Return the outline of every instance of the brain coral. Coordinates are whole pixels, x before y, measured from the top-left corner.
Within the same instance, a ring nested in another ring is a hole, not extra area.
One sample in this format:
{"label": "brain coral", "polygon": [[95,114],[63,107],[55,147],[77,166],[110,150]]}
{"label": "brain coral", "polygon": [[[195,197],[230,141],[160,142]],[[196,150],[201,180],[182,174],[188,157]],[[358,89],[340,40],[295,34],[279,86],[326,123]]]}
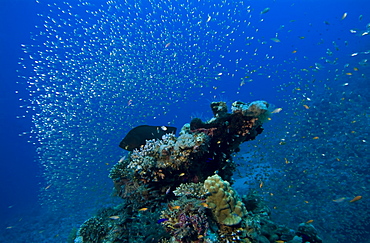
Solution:
{"label": "brain coral", "polygon": [[240,199],[236,191],[230,187],[229,182],[225,181],[218,175],[214,175],[207,178],[204,183],[204,188],[208,193],[207,202],[208,206],[212,209],[213,214],[216,219],[218,223],[223,224],[229,226],[236,225],[240,223],[247,212],[243,203]]}

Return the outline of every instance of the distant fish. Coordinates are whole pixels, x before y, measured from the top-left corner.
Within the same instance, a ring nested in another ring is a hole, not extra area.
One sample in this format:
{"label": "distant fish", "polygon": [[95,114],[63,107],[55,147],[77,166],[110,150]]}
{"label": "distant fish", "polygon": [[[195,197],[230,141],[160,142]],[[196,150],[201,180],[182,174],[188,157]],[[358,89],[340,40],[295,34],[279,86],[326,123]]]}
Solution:
{"label": "distant fish", "polygon": [[351,200],[349,201],[350,203],[355,202],[363,198],[361,197],[363,196],[357,196],[355,197]]}
{"label": "distant fish", "polygon": [[348,15],[346,11],[342,16],[341,19],[342,20],[344,20],[347,16]]}
{"label": "distant fish", "polygon": [[313,222],[315,220],[309,220],[305,223],[308,224],[309,224]]}
{"label": "distant fish", "polygon": [[282,42],[277,38],[270,38],[271,41],[272,39],[272,41],[277,43]]}
{"label": "distant fish", "polygon": [[147,208],[142,208],[137,211],[147,211],[149,209]]}
{"label": "distant fish", "polygon": [[282,109],[282,108],[278,108],[274,109],[271,113],[278,113],[283,110]]}
{"label": "distant fish", "polygon": [[169,220],[168,218],[162,218],[158,220],[157,223],[159,224]]}
{"label": "distant fish", "polygon": [[52,185],[53,184],[51,184],[47,185],[44,189],[44,190],[48,190]]}
{"label": "distant fish", "polygon": [[266,8],[260,12],[262,13],[260,14],[264,14],[270,11],[270,8],[266,7],[268,8]]}
{"label": "distant fish", "polygon": [[169,187],[168,188],[165,193],[168,194],[171,192],[171,186]]}
{"label": "distant fish", "polygon": [[119,216],[115,215],[113,216],[108,217],[111,219],[115,219],[113,220],[119,219]]}
{"label": "distant fish", "polygon": [[335,199],[332,201],[338,203],[342,202],[347,198],[345,197],[340,197],[342,198]]}
{"label": "distant fish", "polygon": [[170,133],[176,133],[176,129],[175,127],[163,126],[157,126],[141,125],[130,130],[123,140],[120,142],[119,147],[129,151],[133,151],[134,149],[139,148],[146,143],[146,140],[159,139],[161,139],[163,135]]}
{"label": "distant fish", "polygon": [[206,208],[209,208],[209,205],[206,203],[201,203],[202,206]]}

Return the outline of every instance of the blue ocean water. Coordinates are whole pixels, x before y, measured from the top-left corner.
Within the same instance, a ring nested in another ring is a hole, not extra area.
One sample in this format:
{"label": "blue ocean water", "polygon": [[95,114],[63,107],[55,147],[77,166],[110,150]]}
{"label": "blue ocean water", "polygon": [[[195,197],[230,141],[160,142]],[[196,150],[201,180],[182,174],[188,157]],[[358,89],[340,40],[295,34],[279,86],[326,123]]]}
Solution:
{"label": "blue ocean water", "polygon": [[[274,220],[293,228],[300,223],[312,220],[326,242],[369,242],[368,204],[369,186],[369,93],[370,17],[366,10],[370,5],[365,1],[145,1],[74,1],[56,3],[49,1],[2,1],[0,9],[1,73],[1,150],[3,157],[0,171],[2,199],[0,205],[2,219],[0,231],[0,242],[66,242],[72,230],[102,207],[119,203],[120,199],[111,197],[112,183],[107,176],[111,168],[125,153],[116,145],[132,127],[142,124],[181,126],[195,116],[210,117],[209,101],[222,100],[230,103],[235,100],[250,101],[262,99],[281,109],[265,126],[265,131],[254,141],[245,143],[237,157],[240,168],[235,174],[237,190],[244,192],[251,188],[259,189],[274,210]],[[360,201],[349,203],[354,196],[363,196]]]}

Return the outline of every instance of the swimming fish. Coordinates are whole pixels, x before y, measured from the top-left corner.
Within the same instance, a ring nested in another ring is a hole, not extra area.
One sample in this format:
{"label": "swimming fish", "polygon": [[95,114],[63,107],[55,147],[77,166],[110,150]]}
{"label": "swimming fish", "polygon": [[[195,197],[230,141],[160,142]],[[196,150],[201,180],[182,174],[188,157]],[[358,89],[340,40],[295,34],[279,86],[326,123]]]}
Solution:
{"label": "swimming fish", "polygon": [[313,222],[315,220],[309,220],[305,223],[308,224],[309,224]]}
{"label": "swimming fish", "polygon": [[137,211],[147,211],[149,209],[147,208],[142,208]]}
{"label": "swimming fish", "polygon": [[355,197],[351,200],[349,201],[350,203],[355,202],[363,198],[361,197],[363,196],[357,196]]}
{"label": "swimming fish", "polygon": [[130,130],[123,140],[120,142],[119,147],[122,147],[121,148],[129,151],[133,151],[134,149],[139,148],[146,143],[146,140],[157,139],[161,139],[163,135],[170,133],[176,133],[177,128],[173,127],[165,126],[157,126],[141,125]]}
{"label": "swimming fish", "polygon": [[270,8],[266,7],[268,8],[266,8],[260,12],[262,13],[260,14],[264,14],[270,11]]}
{"label": "swimming fish", "polygon": [[206,203],[201,203],[202,206],[206,208],[209,208],[209,205]]}
{"label": "swimming fish", "polygon": [[118,219],[119,219],[119,216],[116,215],[108,217],[111,219],[115,219],[113,220]]}
{"label": "swimming fish", "polygon": [[270,40],[271,40],[276,43],[282,42],[277,38],[270,38]]}
{"label": "swimming fish", "polygon": [[278,108],[274,109],[271,113],[278,113],[283,110],[282,109],[282,108]]}
{"label": "swimming fish", "polygon": [[337,199],[331,200],[334,202],[338,203],[343,202],[346,198],[347,197],[342,197]]}
{"label": "swimming fish", "polygon": [[170,220],[167,218],[162,218],[156,221],[158,222],[156,223],[160,224],[160,223]]}

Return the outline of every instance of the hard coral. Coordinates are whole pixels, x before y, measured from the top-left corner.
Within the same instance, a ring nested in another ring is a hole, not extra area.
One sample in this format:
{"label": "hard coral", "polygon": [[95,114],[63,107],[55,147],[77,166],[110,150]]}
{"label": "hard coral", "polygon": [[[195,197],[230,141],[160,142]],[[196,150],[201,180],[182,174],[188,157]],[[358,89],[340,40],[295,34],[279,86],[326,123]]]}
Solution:
{"label": "hard coral", "polygon": [[77,234],[83,242],[102,242],[102,238],[107,234],[108,230],[108,228],[103,219],[104,218],[96,217],[92,217],[84,222],[81,226]]}
{"label": "hard coral", "polygon": [[213,214],[216,219],[218,223],[230,226],[236,225],[240,223],[247,212],[243,203],[240,199],[236,191],[230,187],[230,183],[223,180],[219,175],[214,175],[207,178],[204,183],[204,187],[209,194],[206,201],[209,206],[212,210]]}
{"label": "hard coral", "polygon": [[235,113],[241,112],[244,116],[253,117],[254,117],[258,119],[262,122],[266,121],[270,114],[268,107],[269,109],[269,104],[265,101],[255,101],[250,103],[246,103],[239,101],[235,101],[232,105],[232,112]]}

